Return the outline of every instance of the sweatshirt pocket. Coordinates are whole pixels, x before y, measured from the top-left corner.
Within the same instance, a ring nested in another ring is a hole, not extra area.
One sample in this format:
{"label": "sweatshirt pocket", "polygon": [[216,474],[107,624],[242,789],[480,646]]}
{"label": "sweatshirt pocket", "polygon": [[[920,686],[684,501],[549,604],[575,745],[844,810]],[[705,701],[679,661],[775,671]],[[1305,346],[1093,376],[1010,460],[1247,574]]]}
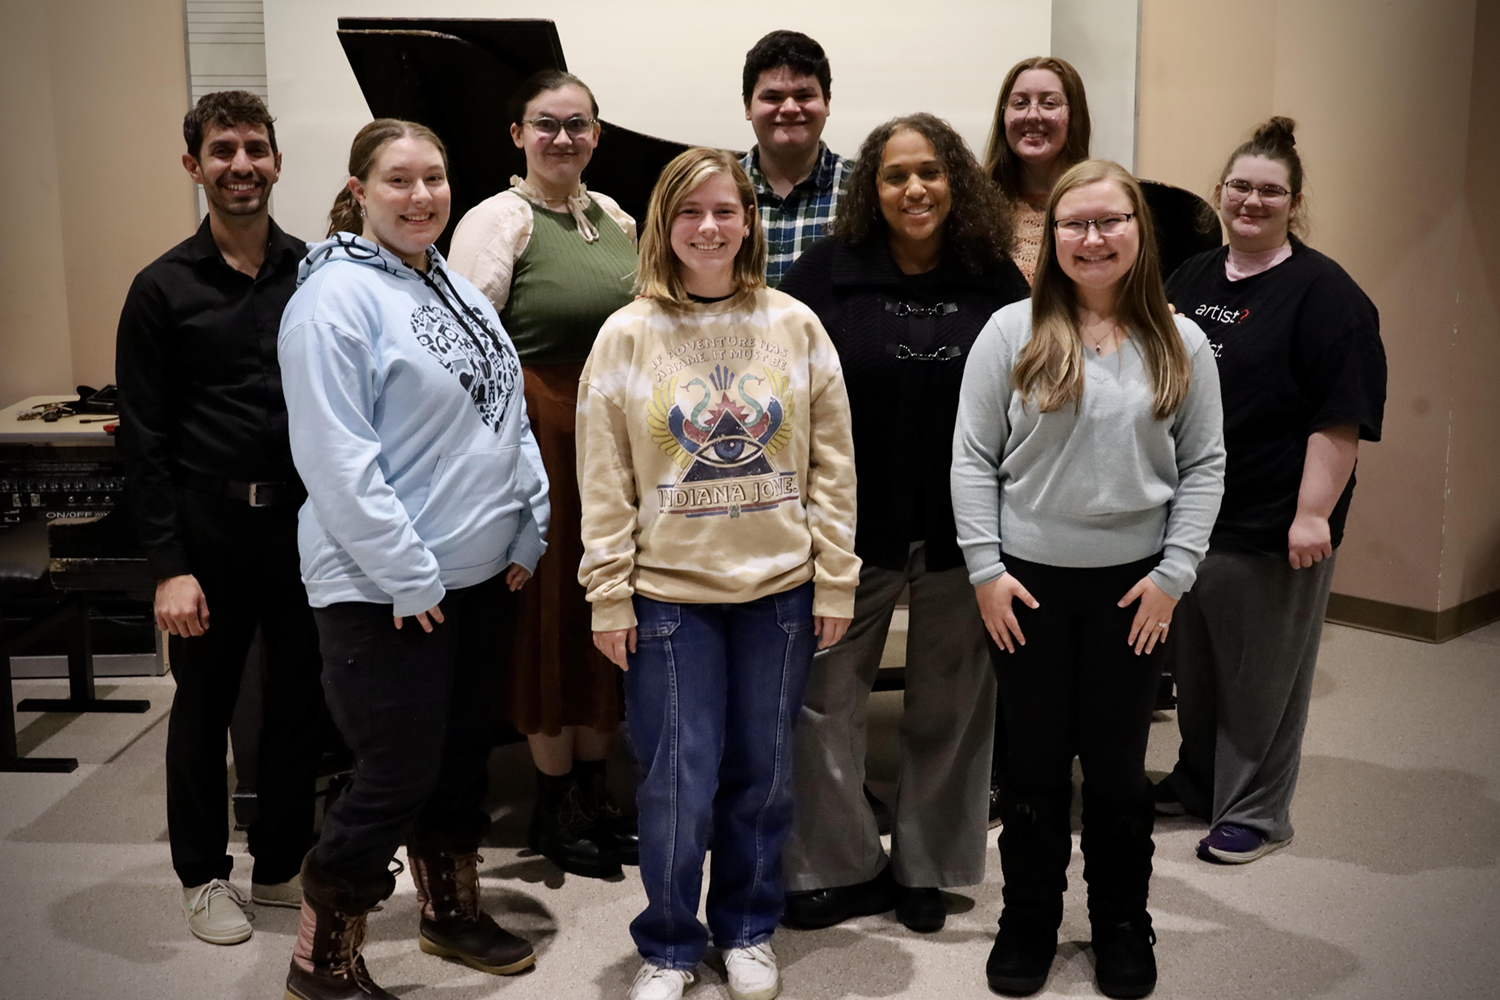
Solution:
{"label": "sweatshirt pocket", "polygon": [[503,558],[517,532],[525,503],[538,484],[534,473],[525,462],[518,446],[446,455],[435,470],[433,487],[412,525],[437,560],[441,571],[451,571],[493,564]]}

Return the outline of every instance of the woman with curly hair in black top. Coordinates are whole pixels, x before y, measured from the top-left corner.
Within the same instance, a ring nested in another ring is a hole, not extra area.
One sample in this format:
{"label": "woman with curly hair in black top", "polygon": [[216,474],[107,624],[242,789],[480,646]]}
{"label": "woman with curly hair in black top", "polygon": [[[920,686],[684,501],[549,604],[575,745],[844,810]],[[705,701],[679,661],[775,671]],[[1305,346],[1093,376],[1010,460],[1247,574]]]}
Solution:
{"label": "woman with curly hair in black top", "polygon": [[[1027,284],[1009,256],[1013,229],[1005,201],[951,125],[927,113],[890,120],[867,137],[835,220],[833,237],[807,250],[780,286],[815,310],[839,351],[850,400],[858,475],[857,553],[863,560],[853,622],[844,641],[816,655],[796,734],[796,821],[783,861],[788,897],[784,922],[799,927],[827,926],[855,916],[896,908],[898,918],[912,930],[935,931],[945,924],[942,888],[983,881],[995,689],[984,628],[957,543],[949,489],[950,446],[966,354],[983,325],[999,307],[1027,296]],[[898,598],[909,586],[910,616],[900,765],[889,865],[870,805],[862,794],[867,704]]]}

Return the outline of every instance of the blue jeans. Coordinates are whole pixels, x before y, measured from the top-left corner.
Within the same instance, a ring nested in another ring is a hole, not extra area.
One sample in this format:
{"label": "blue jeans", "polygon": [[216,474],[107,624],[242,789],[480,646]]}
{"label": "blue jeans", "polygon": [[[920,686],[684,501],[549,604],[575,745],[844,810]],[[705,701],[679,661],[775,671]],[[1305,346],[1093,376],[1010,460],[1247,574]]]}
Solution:
{"label": "blue jeans", "polygon": [[[624,679],[628,731],[643,774],[639,785],[640,869],[649,904],[630,926],[642,958],[663,968],[690,969],[702,959],[710,937],[721,948],[747,947],[769,939],[784,909],[780,856],[791,827],[792,728],[800,708],[816,642],[812,618],[813,584],[741,604],[675,604],[634,597],[639,645]],[[705,929],[697,918],[704,857],[711,840],[713,852]]]}

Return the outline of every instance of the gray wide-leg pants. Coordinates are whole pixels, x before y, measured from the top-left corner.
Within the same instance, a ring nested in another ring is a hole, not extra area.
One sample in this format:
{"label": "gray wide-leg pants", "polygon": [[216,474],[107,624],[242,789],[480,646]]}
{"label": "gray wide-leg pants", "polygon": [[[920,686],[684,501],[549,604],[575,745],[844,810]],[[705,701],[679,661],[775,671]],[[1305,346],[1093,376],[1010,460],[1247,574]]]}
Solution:
{"label": "gray wide-leg pants", "polygon": [[896,882],[909,887],[946,887],[979,884],[984,878],[996,682],[987,649],[987,637],[964,566],[936,573],[926,571],[924,547],[915,545],[904,572],[866,566],[861,572],[853,621],[843,641],[816,654],[795,735],[794,826],[782,859],[786,891],[802,891],[856,884],[877,876],[886,860],[872,810],[864,798],[867,703],[878,670],[895,606],[904,586],[911,585],[903,715],[900,730],[900,769],[893,818],[891,861]]}
{"label": "gray wide-leg pants", "polygon": [[1293,836],[1289,813],[1297,778],[1314,672],[1335,562],[1331,557],[1304,569],[1292,569],[1286,558],[1245,551],[1213,549],[1200,564],[1196,583],[1178,606],[1172,622],[1170,649],[1178,695],[1178,720],[1182,741],[1178,762],[1168,782],[1190,813],[1211,819],[1211,824],[1231,823],[1255,829],[1276,842]]}

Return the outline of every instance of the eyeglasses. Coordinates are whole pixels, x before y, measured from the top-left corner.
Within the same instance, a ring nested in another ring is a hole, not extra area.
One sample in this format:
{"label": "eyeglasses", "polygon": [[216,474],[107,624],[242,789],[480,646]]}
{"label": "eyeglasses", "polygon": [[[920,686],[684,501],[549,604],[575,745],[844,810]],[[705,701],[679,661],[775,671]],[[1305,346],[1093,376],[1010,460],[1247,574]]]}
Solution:
{"label": "eyeglasses", "polygon": [[1278,203],[1288,197],[1291,193],[1285,188],[1275,184],[1259,185],[1253,185],[1243,179],[1234,179],[1224,182],[1224,186],[1239,200],[1246,200],[1252,192],[1258,193],[1263,203],[1269,204]]}
{"label": "eyeglasses", "polygon": [[1122,235],[1135,213],[1112,214],[1098,219],[1083,220],[1079,219],[1059,220],[1054,223],[1059,239],[1073,241],[1078,241],[1086,238],[1089,228],[1093,227],[1101,237],[1107,238]]}
{"label": "eyeglasses", "polygon": [[555,139],[561,130],[565,130],[571,139],[582,138],[590,134],[597,122],[593,117],[575,116],[563,121],[546,116],[532,119],[523,119],[523,124],[530,124],[540,137]]}
{"label": "eyeglasses", "polygon": [[1023,97],[1015,96],[1007,103],[1006,108],[1009,113],[1018,117],[1023,116],[1030,110],[1034,108],[1042,118],[1055,118],[1062,114],[1067,109],[1068,105],[1060,96],[1053,94],[1044,96],[1036,101],[1029,101]]}

